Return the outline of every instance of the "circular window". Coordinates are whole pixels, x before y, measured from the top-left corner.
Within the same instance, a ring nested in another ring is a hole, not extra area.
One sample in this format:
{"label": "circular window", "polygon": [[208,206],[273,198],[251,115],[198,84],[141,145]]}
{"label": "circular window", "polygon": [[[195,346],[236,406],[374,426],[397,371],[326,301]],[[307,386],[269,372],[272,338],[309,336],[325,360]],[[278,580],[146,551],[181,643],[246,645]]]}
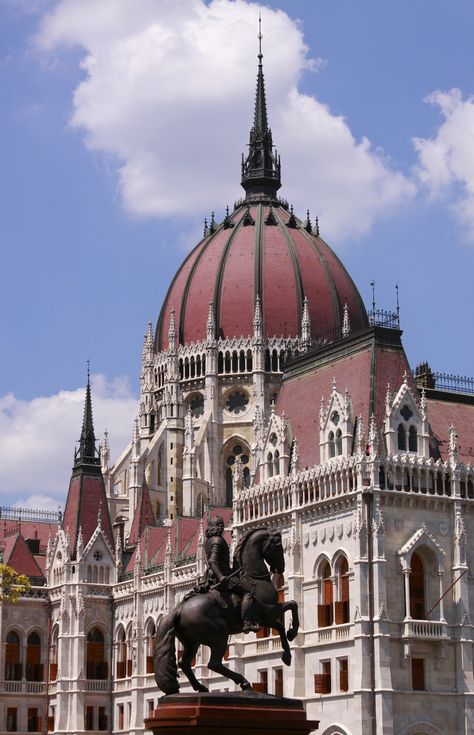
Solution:
{"label": "circular window", "polygon": [[204,398],[202,394],[199,394],[194,396],[191,400],[189,405],[193,418],[197,419],[203,415],[204,411]]}
{"label": "circular window", "polygon": [[249,402],[249,398],[246,392],[240,391],[235,391],[228,395],[226,403],[226,409],[231,413],[235,414],[239,414],[245,411]]}
{"label": "circular window", "polygon": [[340,418],[340,417],[337,411],[334,411],[331,417],[332,423],[337,426],[339,422]]}

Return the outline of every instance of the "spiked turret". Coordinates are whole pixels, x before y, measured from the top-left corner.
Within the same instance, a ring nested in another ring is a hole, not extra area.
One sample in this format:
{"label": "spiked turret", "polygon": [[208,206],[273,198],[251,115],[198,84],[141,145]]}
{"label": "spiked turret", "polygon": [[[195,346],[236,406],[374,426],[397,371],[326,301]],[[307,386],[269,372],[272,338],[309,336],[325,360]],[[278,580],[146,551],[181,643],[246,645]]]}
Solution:
{"label": "spiked turret", "polygon": [[86,394],[81,435],[79,442],[79,446],[75,451],[74,457],[73,476],[80,473],[87,467],[88,474],[101,474],[101,462],[99,453],[96,447],[96,441],[94,432],[92,410],[90,382],[90,374],[88,369]]}
{"label": "spiked turret", "polygon": [[260,26],[259,33],[259,44],[257,84],[254,118],[254,122],[250,132],[249,151],[246,158],[242,157],[242,178],[241,183],[246,192],[246,200],[261,201],[276,198],[276,193],[281,186],[280,173],[280,159],[273,150],[272,134],[268,124],[266,104],[261,45],[262,36]]}

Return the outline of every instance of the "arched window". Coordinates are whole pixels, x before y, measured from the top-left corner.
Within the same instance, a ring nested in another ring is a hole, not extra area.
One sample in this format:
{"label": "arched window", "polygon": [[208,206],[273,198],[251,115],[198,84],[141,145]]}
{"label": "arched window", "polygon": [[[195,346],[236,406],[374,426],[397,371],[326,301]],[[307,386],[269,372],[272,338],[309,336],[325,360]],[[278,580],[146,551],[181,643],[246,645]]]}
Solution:
{"label": "arched window", "polygon": [[105,657],[105,644],[103,632],[98,628],[94,627],[89,632],[87,636],[86,651],[86,679],[99,679],[103,680],[108,678],[108,666]]}
{"label": "arched window", "polygon": [[29,681],[37,681],[35,682],[43,681],[43,668],[41,662],[41,640],[39,635],[36,631],[29,634],[27,639],[26,660],[26,680]]}
{"label": "arched window", "polygon": [[420,620],[424,619],[426,611],[425,606],[425,580],[424,565],[420,556],[414,551],[411,560],[411,569],[409,577],[410,605],[410,614],[413,619]]}
{"label": "arched window", "polygon": [[325,560],[320,569],[320,596],[321,604],[318,605],[318,627],[327,627],[332,625],[333,621],[333,585],[331,577],[331,571],[329,563]]}
{"label": "arched window", "polygon": [[417,452],[418,448],[417,435],[417,431],[415,426],[411,425],[409,429],[408,447],[409,451]]}
{"label": "arched window", "polygon": [[153,673],[154,671],[153,663],[155,650],[156,638],[156,629],[155,625],[153,621],[151,621],[148,626],[147,630],[146,643],[146,673]]}
{"label": "arched window", "polygon": [[59,634],[58,626],[54,626],[51,635],[50,653],[49,664],[49,677],[50,681],[54,681],[57,679],[58,665],[58,632]]}
{"label": "arched window", "polygon": [[336,450],[334,433],[331,431],[328,436],[329,456],[331,458],[335,456]]}
{"label": "arched window", "polygon": [[335,604],[335,620],[336,624],[341,624],[348,623],[350,619],[349,594],[349,571],[347,559],[343,556],[339,563],[337,573],[337,584],[338,600]]}
{"label": "arched window", "polygon": [[342,433],[340,429],[337,429],[336,433],[335,446],[335,453],[337,456],[342,455]]}
{"label": "arched window", "polygon": [[231,508],[232,504],[233,492],[233,466],[238,457],[242,466],[244,483],[247,488],[250,484],[250,476],[249,463],[250,459],[248,450],[246,446],[237,442],[228,446],[224,456],[225,474],[226,498],[226,505]]}
{"label": "arched window", "polygon": [[275,450],[273,460],[274,475],[279,475],[280,473],[280,456],[278,450]]}
{"label": "arched window", "polygon": [[121,628],[118,634],[117,639],[117,653],[116,674],[116,678],[119,679],[125,678],[126,674],[126,668],[127,648],[125,632],[123,628]]}
{"label": "arched window", "polygon": [[22,677],[22,670],[20,646],[20,639],[18,634],[14,631],[10,631],[7,635],[6,640],[5,678],[8,681],[21,681]]}
{"label": "arched window", "polygon": [[399,424],[397,431],[397,442],[398,450],[402,451],[406,451],[406,433],[405,428],[403,424]]}
{"label": "arched window", "polygon": [[272,477],[273,475],[273,455],[270,451],[267,456],[267,467],[268,477]]}

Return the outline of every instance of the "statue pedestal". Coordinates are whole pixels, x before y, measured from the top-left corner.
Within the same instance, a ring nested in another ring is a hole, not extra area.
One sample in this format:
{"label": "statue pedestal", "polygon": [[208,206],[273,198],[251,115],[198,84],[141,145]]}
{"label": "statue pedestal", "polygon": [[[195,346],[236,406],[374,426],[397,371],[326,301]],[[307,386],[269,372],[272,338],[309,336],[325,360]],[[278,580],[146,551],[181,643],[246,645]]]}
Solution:
{"label": "statue pedestal", "polygon": [[299,735],[307,735],[318,728],[319,721],[308,721],[301,701],[262,694],[249,690],[242,692],[231,693],[217,692],[167,695],[162,697],[152,716],[144,721],[145,727],[155,735],[224,735]]}

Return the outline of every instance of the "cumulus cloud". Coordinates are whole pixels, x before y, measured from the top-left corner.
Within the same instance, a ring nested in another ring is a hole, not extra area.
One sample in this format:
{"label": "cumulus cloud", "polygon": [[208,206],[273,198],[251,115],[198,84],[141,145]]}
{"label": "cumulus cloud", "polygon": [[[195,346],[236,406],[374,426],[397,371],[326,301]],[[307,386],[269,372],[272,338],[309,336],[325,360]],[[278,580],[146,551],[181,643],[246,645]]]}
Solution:
{"label": "cumulus cloud", "polygon": [[418,156],[417,176],[428,189],[433,198],[446,197],[451,200],[451,207],[466,230],[469,238],[474,241],[474,96],[464,99],[460,90],[454,88],[448,91],[437,91],[428,96],[425,101],[438,107],[444,119],[433,138],[414,138],[413,143]]}
{"label": "cumulus cloud", "polygon": [[300,27],[283,12],[242,0],[139,0],[60,0],[44,18],[36,40],[43,51],[57,54],[67,45],[82,48],[84,77],[73,94],[72,126],[83,131],[87,146],[116,160],[119,188],[125,208],[132,214],[142,216],[193,216],[221,208],[241,196],[239,154],[245,147],[251,122],[256,64],[256,35],[258,12],[262,14],[264,34],[264,60],[270,116],[275,140],[282,153],[284,188],[282,194],[292,200],[301,215],[308,206],[322,217],[323,233],[333,237],[358,236],[369,230],[375,218],[414,194],[413,184],[388,164],[383,155],[366,140],[355,140],[345,119],[333,115],[325,105],[297,91],[302,70],[318,66],[318,61],[309,59]]}
{"label": "cumulus cloud", "polygon": [[[10,393],[0,397],[0,485],[4,490],[0,504],[49,509],[57,509],[58,504],[63,504],[66,496],[70,477],[74,450],[81,431],[85,392],[83,387],[72,391],[62,391],[52,396],[38,397],[28,401],[18,399]],[[112,460],[126,445],[130,439],[133,422],[138,406],[126,378],[108,380],[105,376],[98,374],[91,377],[93,400],[94,425],[99,442],[104,430],[108,429]]]}

